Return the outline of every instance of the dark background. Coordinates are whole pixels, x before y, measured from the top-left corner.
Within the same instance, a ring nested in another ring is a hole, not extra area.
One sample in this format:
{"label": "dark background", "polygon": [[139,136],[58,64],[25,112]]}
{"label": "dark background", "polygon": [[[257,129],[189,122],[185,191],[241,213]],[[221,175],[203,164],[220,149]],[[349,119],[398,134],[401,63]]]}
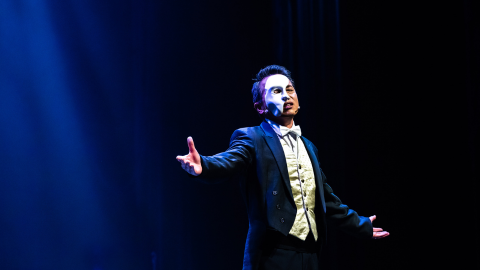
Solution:
{"label": "dark background", "polygon": [[188,153],[186,138],[192,135],[200,154],[211,155],[226,149],[232,132],[239,127],[258,125],[261,120],[254,111],[250,91],[253,77],[262,68],[271,64],[283,65],[292,71],[301,107],[296,123],[302,127],[302,133],[319,147],[321,165],[336,193],[347,204],[364,216],[377,215],[376,225],[392,233],[387,239],[366,241],[350,238],[330,225],[328,242],[323,253],[324,269],[403,269],[417,266],[430,267],[474,268],[479,266],[478,204],[480,43],[478,2],[465,0],[452,3],[400,3],[344,1],[95,1],[87,0],[45,1],[1,1],[0,8],[0,269],[241,269],[248,221],[236,181],[207,186],[194,181],[184,174],[174,156]]}

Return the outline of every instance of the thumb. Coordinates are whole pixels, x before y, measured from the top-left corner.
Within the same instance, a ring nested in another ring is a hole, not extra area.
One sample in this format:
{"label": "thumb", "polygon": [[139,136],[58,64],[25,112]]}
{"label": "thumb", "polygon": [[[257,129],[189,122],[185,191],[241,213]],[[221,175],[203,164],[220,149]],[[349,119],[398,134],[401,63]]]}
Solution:
{"label": "thumb", "polygon": [[374,216],[370,216],[369,218],[372,223],[376,218],[376,215],[372,215]]}
{"label": "thumb", "polygon": [[188,137],[187,140],[188,147],[189,149],[189,153],[195,153],[196,151],[194,144],[193,139],[192,137]]}

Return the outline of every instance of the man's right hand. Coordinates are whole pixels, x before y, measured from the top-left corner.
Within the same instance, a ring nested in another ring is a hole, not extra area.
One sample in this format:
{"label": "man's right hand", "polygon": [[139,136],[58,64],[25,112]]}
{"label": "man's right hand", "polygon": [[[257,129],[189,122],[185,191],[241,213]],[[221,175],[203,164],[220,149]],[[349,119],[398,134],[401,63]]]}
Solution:
{"label": "man's right hand", "polygon": [[181,156],[177,156],[176,159],[180,162],[183,169],[189,173],[195,176],[197,176],[201,174],[202,173],[202,169],[200,156],[195,148],[194,143],[192,137],[188,137],[187,142],[189,150],[189,154],[187,155]]}

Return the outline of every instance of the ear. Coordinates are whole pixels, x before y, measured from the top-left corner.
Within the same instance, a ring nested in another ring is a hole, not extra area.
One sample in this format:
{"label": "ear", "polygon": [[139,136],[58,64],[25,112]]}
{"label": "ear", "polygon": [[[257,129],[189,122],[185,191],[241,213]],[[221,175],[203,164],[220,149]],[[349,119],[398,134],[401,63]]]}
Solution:
{"label": "ear", "polygon": [[260,115],[262,115],[266,113],[267,111],[267,109],[263,107],[263,102],[255,102],[254,105],[254,107]]}

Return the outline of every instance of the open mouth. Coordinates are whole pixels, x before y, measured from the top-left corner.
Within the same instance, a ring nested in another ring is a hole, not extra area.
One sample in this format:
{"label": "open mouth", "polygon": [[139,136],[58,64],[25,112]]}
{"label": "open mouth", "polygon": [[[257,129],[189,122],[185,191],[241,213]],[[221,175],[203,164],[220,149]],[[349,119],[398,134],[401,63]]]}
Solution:
{"label": "open mouth", "polygon": [[284,109],[291,109],[293,107],[293,103],[289,102],[288,103],[284,103]]}

